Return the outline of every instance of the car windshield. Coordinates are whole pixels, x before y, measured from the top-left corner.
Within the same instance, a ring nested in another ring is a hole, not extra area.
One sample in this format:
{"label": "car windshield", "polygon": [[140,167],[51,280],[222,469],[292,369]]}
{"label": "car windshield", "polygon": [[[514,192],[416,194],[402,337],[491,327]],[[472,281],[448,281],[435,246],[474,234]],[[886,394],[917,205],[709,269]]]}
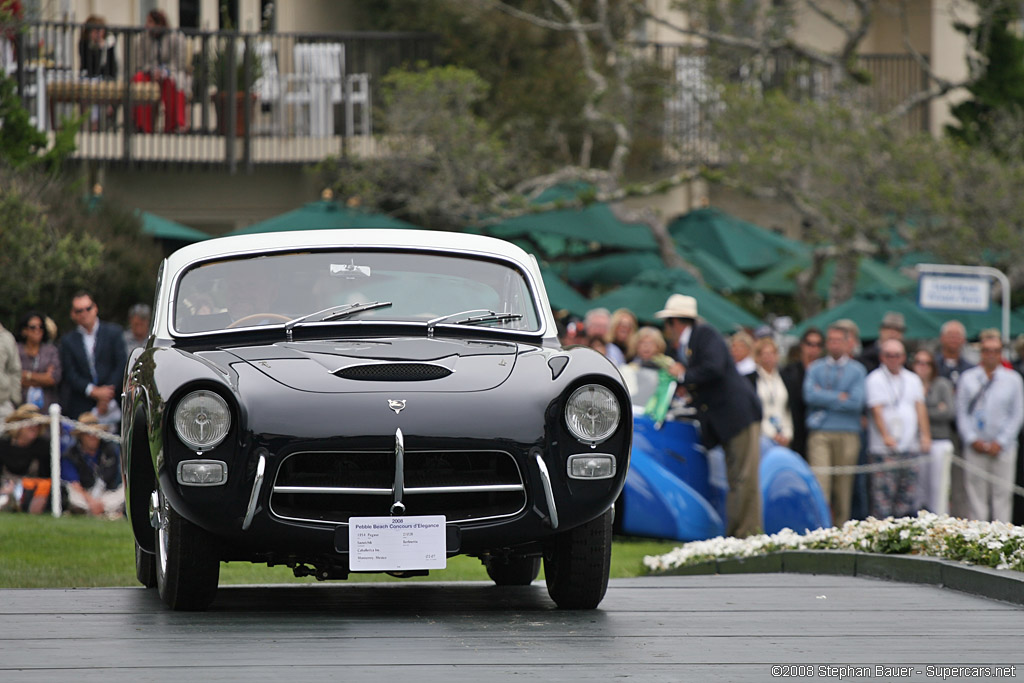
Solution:
{"label": "car windshield", "polygon": [[434,324],[462,324],[529,332],[540,330],[539,309],[522,272],[505,262],[458,255],[400,251],[361,250],[289,253],[206,262],[185,272],[178,282],[174,307],[174,330],[179,333],[199,333],[272,325],[295,327],[325,321],[427,322],[445,319]]}

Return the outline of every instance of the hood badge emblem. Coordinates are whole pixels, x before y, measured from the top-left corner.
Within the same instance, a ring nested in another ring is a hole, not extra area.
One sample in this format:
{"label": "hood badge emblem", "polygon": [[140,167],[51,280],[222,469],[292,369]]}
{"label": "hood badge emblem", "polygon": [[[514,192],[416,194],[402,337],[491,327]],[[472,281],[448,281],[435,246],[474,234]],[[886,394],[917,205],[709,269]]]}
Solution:
{"label": "hood badge emblem", "polygon": [[394,411],[396,415],[400,413],[406,406],[406,400],[402,399],[403,400],[388,399],[388,408]]}

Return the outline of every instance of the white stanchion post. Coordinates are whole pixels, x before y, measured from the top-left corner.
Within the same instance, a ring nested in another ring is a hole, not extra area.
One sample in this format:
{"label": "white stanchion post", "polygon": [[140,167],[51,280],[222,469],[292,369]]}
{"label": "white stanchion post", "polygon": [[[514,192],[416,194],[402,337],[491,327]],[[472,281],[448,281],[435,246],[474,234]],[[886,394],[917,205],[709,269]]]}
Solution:
{"label": "white stanchion post", "polygon": [[951,480],[951,473],[953,454],[953,447],[951,443],[942,450],[941,455],[940,474],[938,488],[939,495],[936,508],[933,512],[940,515],[948,514],[950,496]]}
{"label": "white stanchion post", "polygon": [[51,470],[51,501],[52,517],[59,518],[62,514],[61,494],[60,485],[60,420],[61,410],[59,405],[55,403],[49,406],[50,424],[50,448]]}

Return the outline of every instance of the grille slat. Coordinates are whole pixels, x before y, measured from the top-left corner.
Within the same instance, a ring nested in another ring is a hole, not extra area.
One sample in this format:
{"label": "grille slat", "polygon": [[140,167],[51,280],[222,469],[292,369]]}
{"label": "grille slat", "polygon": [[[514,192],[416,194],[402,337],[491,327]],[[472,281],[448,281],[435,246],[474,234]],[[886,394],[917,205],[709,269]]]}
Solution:
{"label": "grille slat", "polygon": [[[391,490],[395,476],[394,453],[368,452],[302,452],[289,455],[282,462],[272,491],[271,508],[278,517],[325,523],[344,523],[352,516],[386,516],[390,514]],[[516,461],[509,453],[500,451],[405,451],[405,506],[408,515],[444,514],[450,521],[464,521],[513,515],[522,510],[526,502],[525,487]]]}
{"label": "grille slat", "polygon": [[376,363],[363,365],[354,365],[338,369],[333,373],[338,377],[351,380],[364,381],[409,382],[434,380],[443,378],[452,374],[451,370],[443,366],[423,363]]}

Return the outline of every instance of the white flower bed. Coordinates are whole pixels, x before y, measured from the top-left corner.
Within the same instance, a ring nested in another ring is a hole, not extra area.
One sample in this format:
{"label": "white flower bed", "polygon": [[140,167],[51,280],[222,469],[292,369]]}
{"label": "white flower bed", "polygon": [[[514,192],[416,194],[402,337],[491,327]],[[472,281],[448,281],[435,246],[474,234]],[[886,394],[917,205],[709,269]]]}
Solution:
{"label": "white flower bed", "polygon": [[664,555],[644,557],[644,564],[652,573],[722,558],[747,557],[785,550],[807,550],[830,549],[892,554],[912,554],[939,557],[1002,569],[1024,570],[1024,527],[1001,522],[970,521],[922,511],[915,517],[857,520],[851,520],[841,528],[818,529],[801,535],[786,528],[777,534],[753,536],[745,539],[725,537],[687,543]]}

